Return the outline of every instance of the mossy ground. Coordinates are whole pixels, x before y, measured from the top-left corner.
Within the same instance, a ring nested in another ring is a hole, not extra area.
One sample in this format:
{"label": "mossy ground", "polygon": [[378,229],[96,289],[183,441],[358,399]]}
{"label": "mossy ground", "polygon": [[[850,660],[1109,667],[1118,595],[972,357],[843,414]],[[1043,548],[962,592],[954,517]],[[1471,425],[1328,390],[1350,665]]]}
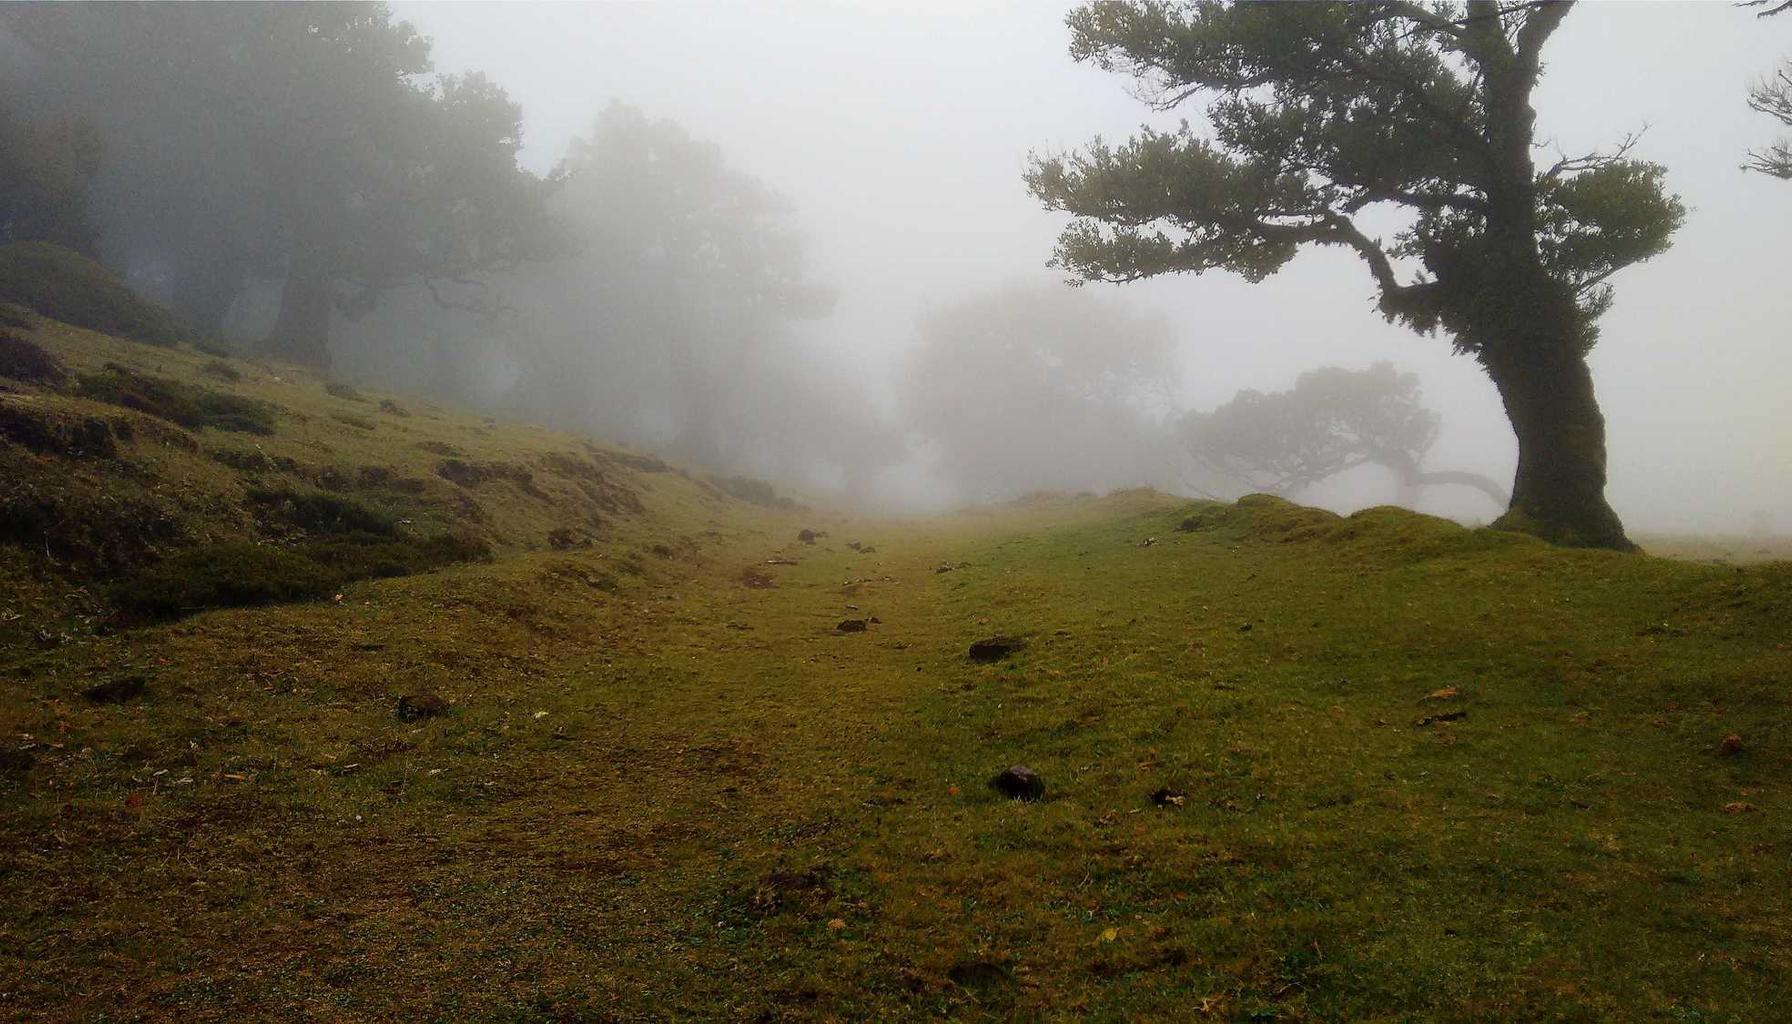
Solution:
{"label": "mossy ground", "polygon": [[[342,599],[220,611],[110,635],[59,619],[68,641],[41,648],[22,633],[0,665],[0,1015],[28,1019],[565,1021],[955,1019],[1765,1021],[1785,1016],[1792,935],[1791,565],[1719,566],[1574,550],[1379,508],[1344,519],[1270,500],[1195,505],[1148,493],[1029,502],[921,524],[866,521],[737,502],[676,473],[609,467],[606,479],[641,501],[549,469],[544,454],[583,451],[549,432],[471,421],[407,400],[402,420],[324,393],[319,381],[244,363],[243,393],[286,409],[261,455],[290,489],[311,484],[276,461],[421,479],[430,515],[474,495],[497,559],[342,587]],[[188,454],[166,462],[240,504],[254,518],[239,469]],[[1002,801],[983,782],[1016,761],[1045,776],[1044,802]],[[51,615],[66,596],[12,552],[8,579],[39,579],[12,615]],[[988,666],[964,658],[970,641],[999,632],[1028,640],[1020,654]],[[80,696],[93,683],[139,674],[144,696],[103,706]],[[450,700],[448,715],[403,722],[396,698],[424,691]],[[467,489],[436,475],[444,445],[474,471]],[[330,418],[352,408],[378,422],[371,434]],[[78,369],[87,336],[50,346]],[[546,543],[556,528],[584,530],[589,546]],[[862,634],[834,630],[847,617],[879,619]]]}

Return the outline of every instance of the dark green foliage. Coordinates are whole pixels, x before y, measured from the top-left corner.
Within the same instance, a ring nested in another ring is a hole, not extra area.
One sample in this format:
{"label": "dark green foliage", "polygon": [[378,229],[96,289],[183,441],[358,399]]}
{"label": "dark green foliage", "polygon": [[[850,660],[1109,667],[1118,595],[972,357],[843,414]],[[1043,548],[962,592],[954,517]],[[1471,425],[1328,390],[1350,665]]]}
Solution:
{"label": "dark green foliage", "polygon": [[369,400],[350,384],[332,381],[325,384],[324,389],[330,395],[347,401],[364,402]]}
{"label": "dark green foliage", "polygon": [[153,618],[171,618],[209,608],[249,606],[316,598],[328,593],[338,582],[338,576],[311,558],[277,547],[244,542],[185,550],[141,574],[114,585],[110,591],[113,602],[123,610]]}
{"label": "dark green foliage", "polygon": [[182,338],[176,322],[167,310],[132,293],[117,277],[96,263],[69,250],[41,242],[21,242],[0,247],[0,300],[25,306],[45,316],[80,327],[155,345],[172,345]]}
{"label": "dark green foliage", "polygon": [[7,331],[0,330],[0,376],[18,381],[55,387],[67,382],[67,373],[59,360],[40,346],[29,340]]}
{"label": "dark green foliage", "polygon": [[307,544],[300,549],[306,556],[337,574],[343,580],[398,577],[427,571],[451,564],[490,560],[492,552],[488,543],[470,534],[448,533],[424,538],[408,538],[376,542],[354,538],[323,541]]}
{"label": "dark green foliage", "polygon": [[191,429],[212,428],[219,430],[264,435],[274,434],[276,410],[265,403],[175,381],[143,375],[116,364],[108,364],[101,373],[79,376],[78,388],[83,397],[129,408]]}
{"label": "dark green foliage", "polygon": [[116,455],[118,442],[131,438],[129,423],[117,422],[21,402],[0,402],[0,439],[35,453],[77,458],[86,457],[111,457]]}
{"label": "dark green foliage", "polygon": [[709,482],[729,496],[745,502],[767,508],[788,507],[794,504],[791,499],[778,496],[770,483],[760,479],[744,476],[717,476],[709,477]]}
{"label": "dark green foliage", "polygon": [[153,619],[175,618],[204,609],[262,605],[316,599],[351,581],[412,575],[455,563],[487,560],[492,556],[488,543],[471,535],[445,534],[424,538],[381,538],[362,534],[307,543],[291,550],[273,545],[244,542],[183,550],[152,568],[111,586],[110,598],[122,611]]}
{"label": "dark green foliage", "polygon": [[242,379],[242,372],[222,359],[214,359],[201,367],[200,372],[208,376],[230,382],[236,382]]}
{"label": "dark green foliage", "polygon": [[248,501],[272,519],[312,534],[364,534],[379,537],[392,537],[397,531],[397,517],[355,499],[320,491],[268,488],[252,488],[247,495]]}

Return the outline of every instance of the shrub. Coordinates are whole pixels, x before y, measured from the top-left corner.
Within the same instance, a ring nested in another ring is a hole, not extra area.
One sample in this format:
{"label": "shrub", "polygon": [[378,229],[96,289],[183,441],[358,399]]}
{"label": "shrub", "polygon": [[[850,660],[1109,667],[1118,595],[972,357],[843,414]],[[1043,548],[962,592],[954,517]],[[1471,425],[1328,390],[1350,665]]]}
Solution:
{"label": "shrub", "polygon": [[351,498],[320,491],[310,491],[282,488],[253,488],[246,494],[250,502],[281,521],[310,533],[325,534],[365,534],[381,537],[390,537],[396,533],[396,517]]}
{"label": "shrub", "polygon": [[275,410],[271,405],[254,400],[138,373],[110,362],[101,373],[81,376],[78,380],[80,394],[91,399],[125,407],[193,429],[209,427],[220,430],[265,435],[274,434]]}
{"label": "shrub", "polygon": [[337,398],[349,401],[363,402],[369,401],[358,390],[349,384],[338,382],[330,382],[325,384],[324,388],[327,394]]}
{"label": "shrub", "polygon": [[0,331],[0,376],[23,382],[57,387],[66,382],[68,373],[52,354],[33,342],[6,331]]}
{"label": "shrub", "polygon": [[222,358],[216,358],[209,361],[201,367],[200,372],[209,376],[222,380],[233,382],[240,381],[243,376],[241,372]]}
{"label": "shrub", "polygon": [[69,250],[41,242],[19,242],[0,247],[0,301],[19,304],[51,318],[96,331],[154,345],[173,345],[182,334],[172,314],[162,306],[139,297],[107,269]]}
{"label": "shrub", "polygon": [[236,543],[184,550],[156,566],[111,588],[112,601],[126,611],[155,618],[171,618],[210,608],[260,605],[316,598],[329,592],[337,582],[337,575],[310,558],[280,548],[250,543]]}

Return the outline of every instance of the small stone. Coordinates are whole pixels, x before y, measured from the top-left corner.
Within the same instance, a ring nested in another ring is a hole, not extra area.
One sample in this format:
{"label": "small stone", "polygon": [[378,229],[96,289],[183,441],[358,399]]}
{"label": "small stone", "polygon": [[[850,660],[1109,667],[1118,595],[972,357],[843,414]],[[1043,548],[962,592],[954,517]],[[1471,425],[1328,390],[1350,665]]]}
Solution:
{"label": "small stone", "polygon": [[844,619],[837,625],[836,630],[841,633],[850,633],[865,632],[867,629],[867,621],[864,619]]}
{"label": "small stone", "polygon": [[993,662],[1003,659],[1025,647],[1025,641],[1018,638],[1006,636],[994,636],[977,641],[970,645],[967,655],[970,660],[976,662]]}
{"label": "small stone", "polygon": [[805,528],[799,532],[798,537],[799,541],[806,544],[814,544],[821,534],[811,529]]}
{"label": "small stone", "polygon": [[1185,793],[1171,789],[1167,787],[1162,787],[1151,794],[1151,800],[1158,807],[1180,807],[1185,806],[1187,797]]}
{"label": "small stone", "polygon": [[1744,744],[1740,735],[1732,733],[1724,737],[1719,744],[1719,753],[1728,756],[1733,756],[1741,753],[1744,749]]}
{"label": "small stone", "polygon": [[1040,800],[1044,796],[1045,788],[1044,781],[1034,770],[1022,765],[1013,765],[990,779],[988,785],[1003,795],[1011,799],[1032,802]]}
{"label": "small stone", "polygon": [[1460,721],[1467,717],[1467,710],[1455,710],[1421,717],[1414,722],[1415,727],[1424,727],[1436,724]]}
{"label": "small stone", "polygon": [[436,717],[447,713],[450,705],[442,698],[433,694],[408,694],[400,697],[397,704],[396,713],[400,720],[410,722]]}
{"label": "small stone", "polygon": [[86,699],[94,703],[107,704],[119,704],[143,694],[146,689],[146,679],[139,674],[106,681],[90,687],[83,692]]}

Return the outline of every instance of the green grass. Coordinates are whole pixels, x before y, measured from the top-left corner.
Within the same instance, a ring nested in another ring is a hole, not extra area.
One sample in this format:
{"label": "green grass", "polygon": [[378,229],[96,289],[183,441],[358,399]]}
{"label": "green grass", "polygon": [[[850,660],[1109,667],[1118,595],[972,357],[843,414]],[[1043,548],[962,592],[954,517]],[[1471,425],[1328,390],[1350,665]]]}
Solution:
{"label": "green grass", "polygon": [[[1286,1021],[1762,1021],[1783,1018],[1789,989],[1792,565],[1726,566],[1575,550],[1380,508],[1345,519],[1263,498],[1223,507],[1143,493],[1028,502],[931,522],[881,522],[731,501],[661,465],[592,453],[547,431],[484,425],[414,401],[371,436],[329,418],[348,406],[303,374],[246,365],[242,393],[285,409],[257,471],[133,440],[124,457],[158,464],[247,517],[275,507],[308,541],[378,505],[380,490],[330,492],[362,504],[253,503],[241,473],[306,497],[303,467],[326,461],[357,488],[362,466],[425,482],[411,519],[477,500],[496,560],[342,586],[343,600],[214,611],[143,630],[84,629],[54,587],[14,612],[68,637],[46,646],[23,632],[0,663],[0,1008],[21,1019],[456,1021],[1019,1019]],[[1014,762],[1044,775],[1043,802],[1003,801],[984,782]],[[146,694],[117,706],[81,697],[95,682],[142,674]],[[1024,650],[992,665],[969,662],[967,645],[995,633],[1025,638]],[[593,514],[591,547],[552,551],[546,535]],[[399,696],[445,696],[450,714],[403,722]],[[450,444],[482,472],[442,479],[436,447]],[[70,366],[116,354],[51,337]],[[183,354],[158,371],[183,380],[205,360]],[[230,517],[193,513],[192,530],[221,530]],[[862,634],[834,630],[847,617],[879,620]],[[586,474],[639,496],[637,511]]]}

